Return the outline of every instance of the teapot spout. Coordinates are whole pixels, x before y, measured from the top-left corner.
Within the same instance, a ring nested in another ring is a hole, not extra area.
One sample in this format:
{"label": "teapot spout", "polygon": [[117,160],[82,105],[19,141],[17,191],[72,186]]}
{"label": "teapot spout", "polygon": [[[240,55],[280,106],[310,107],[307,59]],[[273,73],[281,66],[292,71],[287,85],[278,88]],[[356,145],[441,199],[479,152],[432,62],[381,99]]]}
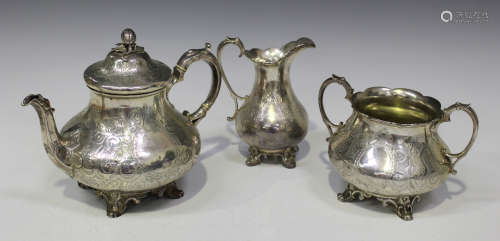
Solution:
{"label": "teapot spout", "polygon": [[68,150],[63,141],[57,129],[53,114],[54,109],[50,105],[50,101],[39,94],[36,95],[32,94],[23,99],[22,106],[30,105],[34,107],[39,117],[41,127],[42,137],[44,147],[50,158],[58,167],[62,169],[71,176],[71,167],[67,161]]}
{"label": "teapot spout", "polygon": [[308,48],[315,48],[316,46],[314,42],[310,39],[305,37],[302,37],[295,41],[292,41],[286,44],[282,47],[282,51],[286,57],[288,59],[292,59],[302,50]]}

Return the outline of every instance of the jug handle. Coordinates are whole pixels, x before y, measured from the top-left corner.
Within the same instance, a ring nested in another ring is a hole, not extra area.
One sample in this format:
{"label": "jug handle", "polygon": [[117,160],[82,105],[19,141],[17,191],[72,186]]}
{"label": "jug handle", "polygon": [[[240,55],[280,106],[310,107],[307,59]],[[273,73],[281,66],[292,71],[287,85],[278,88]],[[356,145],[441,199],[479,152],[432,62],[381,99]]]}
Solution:
{"label": "jug handle", "polygon": [[191,113],[184,111],[183,115],[187,117],[189,121],[196,125],[200,122],[199,121],[205,117],[207,112],[211,107],[214,103],[218,95],[220,89],[221,83],[221,79],[220,70],[218,62],[216,58],[210,51],[211,46],[210,43],[206,43],[205,48],[199,49],[191,49],[185,52],[180,58],[174,68],[172,81],[172,85],[176,84],[184,79],[184,75],[187,70],[192,63],[201,60],[205,61],[210,67],[212,71],[212,83],[211,88],[207,97],[201,105],[195,112]]}
{"label": "jug handle", "polygon": [[466,112],[472,120],[473,128],[472,135],[466,147],[461,152],[457,153],[451,153],[445,148],[442,149],[442,154],[449,158],[455,158],[455,161],[449,163],[450,174],[456,174],[454,167],[458,161],[462,158],[468,153],[476,139],[478,131],[479,123],[478,117],[473,109],[469,104],[464,104],[458,102],[444,109],[442,118],[437,122],[437,126],[442,123],[451,121],[450,116],[452,112],[459,110]]}
{"label": "jug handle", "polygon": [[[331,78],[326,79],[322,84],[319,91],[318,100],[320,111],[323,121],[326,125],[329,131],[330,135],[330,137],[333,136],[334,132],[333,132],[332,128],[337,128],[337,129],[343,126],[343,122],[339,122],[339,124],[334,124],[328,117],[324,109],[323,100],[324,92],[327,87],[328,86],[333,83],[336,83],[340,85],[344,88],[346,92],[345,99],[349,100],[351,103],[352,101],[351,99],[353,94],[353,90],[349,83],[346,81],[344,77],[340,77],[333,74]],[[329,138],[327,138],[328,142]]]}
{"label": "jug handle", "polygon": [[229,36],[219,44],[217,50],[217,57],[220,64],[220,68],[222,77],[226,85],[235,104],[235,111],[233,115],[229,117],[227,117],[227,120],[230,121],[234,120],[239,111],[239,100],[246,100],[248,99],[248,95],[244,96],[244,97],[237,94],[233,89],[228,81],[222,66],[222,58],[221,60],[222,52],[224,47],[229,44],[233,44],[237,46],[240,50],[240,53],[238,57],[242,57],[245,52],[246,51],[242,42],[238,37],[231,37]]}

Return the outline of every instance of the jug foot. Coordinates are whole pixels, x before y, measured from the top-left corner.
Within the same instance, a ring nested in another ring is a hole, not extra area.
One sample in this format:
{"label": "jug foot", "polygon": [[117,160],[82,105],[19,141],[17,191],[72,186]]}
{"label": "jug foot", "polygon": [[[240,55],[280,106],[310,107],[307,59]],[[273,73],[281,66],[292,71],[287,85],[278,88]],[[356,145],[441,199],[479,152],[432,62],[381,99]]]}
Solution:
{"label": "jug foot", "polygon": [[396,198],[387,198],[377,197],[377,201],[378,200],[386,207],[391,207],[396,214],[402,219],[406,221],[409,221],[413,219],[413,208],[414,204],[420,200],[420,196],[416,195],[417,196],[403,196]]}
{"label": "jug foot", "polygon": [[359,189],[353,185],[352,184],[348,184],[346,190],[342,193],[338,193],[337,195],[337,199],[340,201],[345,202],[357,200],[362,200],[367,199],[372,197],[373,196]]}
{"label": "jug foot", "polygon": [[263,159],[270,160],[279,160],[284,167],[289,168],[296,168],[296,154],[298,151],[298,147],[296,146],[289,147],[285,149],[279,150],[259,150],[258,148],[250,146],[249,149],[249,156],[246,162],[246,166],[253,166],[257,165],[261,163]]}
{"label": "jug foot", "polygon": [[84,189],[94,190],[97,196],[102,199],[106,201],[107,205],[107,216],[112,217],[118,217],[122,215],[126,210],[129,203],[139,204],[141,200],[149,196],[153,195],[159,197],[164,197],[172,199],[177,199],[183,196],[183,190],[178,189],[175,182],[171,182],[165,186],[150,190],[133,192],[125,192],[114,190],[110,191],[98,190],[81,183],[78,183],[79,186]]}
{"label": "jug foot", "polygon": [[282,158],[281,156],[282,161],[282,165],[287,168],[295,168],[296,166],[296,154],[298,151],[298,146],[294,146],[292,147],[288,147],[282,154]]}
{"label": "jug foot", "polygon": [[247,166],[255,166],[260,164],[261,162],[262,157],[262,153],[255,147],[250,146],[249,149],[249,154],[248,158],[245,163],[246,163]]}

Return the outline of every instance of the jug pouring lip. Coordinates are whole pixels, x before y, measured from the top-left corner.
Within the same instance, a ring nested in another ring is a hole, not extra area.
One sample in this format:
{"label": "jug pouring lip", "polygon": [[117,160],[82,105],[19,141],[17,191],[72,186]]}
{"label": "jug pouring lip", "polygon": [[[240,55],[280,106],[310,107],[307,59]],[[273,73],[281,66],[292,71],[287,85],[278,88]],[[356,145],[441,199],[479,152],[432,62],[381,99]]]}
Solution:
{"label": "jug pouring lip", "polygon": [[310,38],[302,37],[296,40],[286,43],[282,47],[278,48],[265,48],[267,49],[254,48],[244,51],[244,55],[248,58],[253,62],[257,64],[261,64],[267,66],[278,65],[284,60],[295,55],[297,53],[302,49],[307,48],[315,48],[316,46],[314,42]]}
{"label": "jug pouring lip", "polygon": [[441,103],[436,99],[432,97],[424,95],[417,91],[403,88],[372,87],[360,92],[356,92],[352,97],[351,101],[353,110],[357,112],[365,118],[382,124],[400,127],[422,127],[436,122],[442,119],[443,115],[443,111],[441,108]]}

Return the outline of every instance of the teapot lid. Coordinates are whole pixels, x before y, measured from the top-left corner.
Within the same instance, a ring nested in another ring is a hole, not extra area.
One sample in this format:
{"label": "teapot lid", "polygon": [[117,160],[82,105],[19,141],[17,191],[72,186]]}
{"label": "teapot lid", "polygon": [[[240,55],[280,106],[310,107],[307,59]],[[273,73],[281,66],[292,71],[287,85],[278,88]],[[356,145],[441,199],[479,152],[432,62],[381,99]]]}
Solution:
{"label": "teapot lid", "polygon": [[163,88],[167,86],[168,81],[171,77],[171,70],[168,66],[161,62],[153,59],[145,52],[143,47],[136,45],[136,35],[132,29],[128,28],[121,32],[122,43],[118,43],[116,47],[109,52],[104,60],[94,63],[87,68],[84,73],[84,78],[88,87],[96,91],[111,94],[125,95],[150,93]]}

